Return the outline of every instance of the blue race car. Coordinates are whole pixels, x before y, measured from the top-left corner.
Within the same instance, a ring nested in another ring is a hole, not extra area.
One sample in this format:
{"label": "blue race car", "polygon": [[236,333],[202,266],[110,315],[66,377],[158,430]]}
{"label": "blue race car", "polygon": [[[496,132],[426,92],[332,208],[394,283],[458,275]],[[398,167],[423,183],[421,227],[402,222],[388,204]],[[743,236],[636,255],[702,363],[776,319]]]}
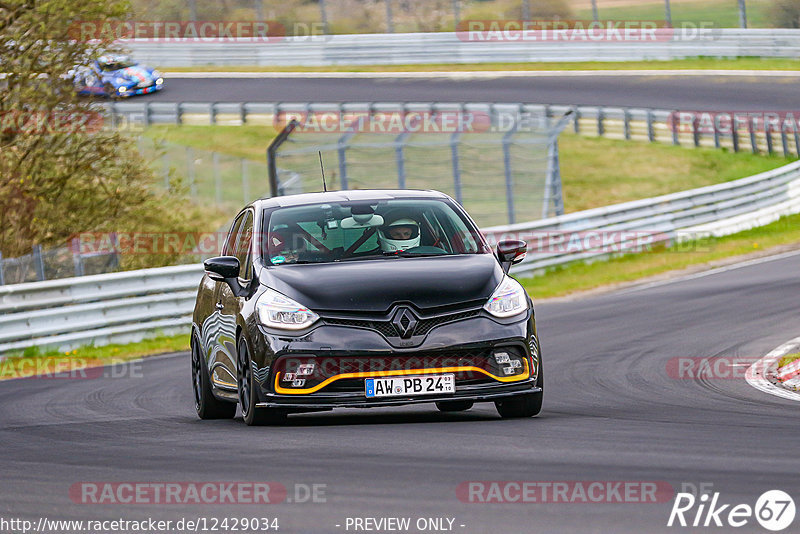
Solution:
{"label": "blue race car", "polygon": [[154,69],[141,65],[126,55],[103,55],[89,66],[83,66],[73,70],[74,84],[79,95],[103,95],[110,98],[116,98],[151,93],[162,89],[164,85],[164,80],[161,74]]}

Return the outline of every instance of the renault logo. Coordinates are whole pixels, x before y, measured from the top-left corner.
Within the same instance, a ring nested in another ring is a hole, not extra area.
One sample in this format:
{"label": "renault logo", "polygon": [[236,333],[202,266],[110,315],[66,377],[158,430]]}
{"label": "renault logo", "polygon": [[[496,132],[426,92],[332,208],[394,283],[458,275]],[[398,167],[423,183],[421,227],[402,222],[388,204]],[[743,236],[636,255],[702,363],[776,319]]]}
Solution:
{"label": "renault logo", "polygon": [[411,310],[402,306],[396,312],[392,320],[392,323],[397,333],[403,339],[409,339],[413,334],[419,321]]}

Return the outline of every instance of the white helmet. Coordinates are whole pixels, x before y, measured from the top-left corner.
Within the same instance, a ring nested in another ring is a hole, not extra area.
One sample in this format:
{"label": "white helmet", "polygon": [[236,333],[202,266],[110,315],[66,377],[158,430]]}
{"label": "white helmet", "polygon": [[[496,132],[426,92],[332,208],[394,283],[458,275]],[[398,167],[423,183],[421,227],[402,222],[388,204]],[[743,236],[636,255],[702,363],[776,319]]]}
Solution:
{"label": "white helmet", "polygon": [[[401,218],[381,227],[379,231],[379,241],[381,249],[385,252],[393,252],[401,251],[420,246],[420,237],[419,224],[414,220],[410,218]],[[401,239],[393,238],[393,234],[397,237],[398,232],[404,234]]]}

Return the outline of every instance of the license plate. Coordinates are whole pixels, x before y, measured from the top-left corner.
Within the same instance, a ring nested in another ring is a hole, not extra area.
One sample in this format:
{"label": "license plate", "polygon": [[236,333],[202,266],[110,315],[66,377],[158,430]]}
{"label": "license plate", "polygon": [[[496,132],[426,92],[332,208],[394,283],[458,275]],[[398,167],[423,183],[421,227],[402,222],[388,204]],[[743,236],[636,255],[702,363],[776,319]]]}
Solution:
{"label": "license plate", "polygon": [[454,374],[445,374],[441,375],[415,376],[372,378],[365,379],[365,390],[367,398],[400,396],[455,393],[455,381]]}

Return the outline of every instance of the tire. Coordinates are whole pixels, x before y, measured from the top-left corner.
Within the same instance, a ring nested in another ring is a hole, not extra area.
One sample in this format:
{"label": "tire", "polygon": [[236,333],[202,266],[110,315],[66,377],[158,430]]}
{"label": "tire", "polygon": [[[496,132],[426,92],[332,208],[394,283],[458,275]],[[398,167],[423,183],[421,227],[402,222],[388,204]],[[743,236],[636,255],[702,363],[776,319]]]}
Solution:
{"label": "tire", "polygon": [[106,97],[110,99],[116,100],[120,99],[116,89],[112,84],[107,82],[103,86],[104,92]]}
{"label": "tire", "polygon": [[206,366],[205,361],[200,352],[199,344],[193,334],[191,341],[192,379],[196,413],[200,419],[206,420],[211,419],[230,419],[234,417],[236,412],[236,403],[221,401],[214,397],[210,383],[210,377]]}
{"label": "tire", "polygon": [[512,397],[495,402],[496,409],[502,418],[526,418],[538,415],[541,411],[543,399],[543,386],[544,382],[543,373],[543,369],[540,362],[540,368],[536,383],[537,387],[542,388],[542,391]]}
{"label": "tire", "polygon": [[249,349],[245,340],[240,338],[238,344],[237,377],[237,385],[239,393],[239,401],[244,422],[249,426],[274,425],[285,422],[287,415],[286,411],[273,408],[256,408],[257,401],[255,376],[253,376]]}
{"label": "tire", "polygon": [[453,400],[451,401],[440,401],[436,402],[436,406],[439,411],[444,412],[459,412],[466,411],[473,407],[474,402],[470,400]]}

